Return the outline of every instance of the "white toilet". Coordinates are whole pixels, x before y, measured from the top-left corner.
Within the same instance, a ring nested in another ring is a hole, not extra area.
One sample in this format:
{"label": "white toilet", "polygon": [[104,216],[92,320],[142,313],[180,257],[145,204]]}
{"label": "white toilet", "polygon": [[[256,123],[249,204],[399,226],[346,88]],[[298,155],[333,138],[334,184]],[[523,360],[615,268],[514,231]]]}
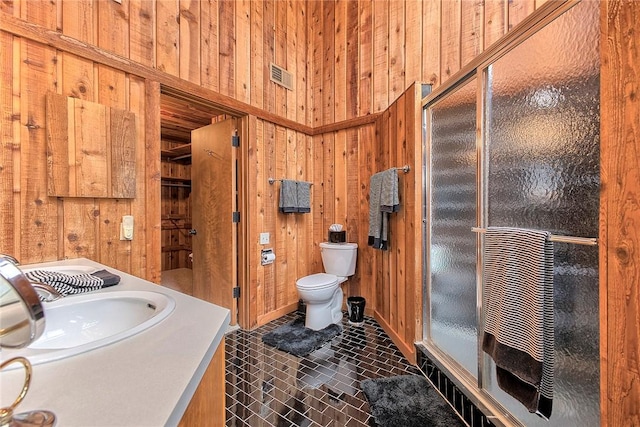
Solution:
{"label": "white toilet", "polygon": [[332,243],[322,242],[320,246],[321,254],[325,273],[314,274],[300,278],[296,283],[299,296],[306,303],[306,314],[305,327],[315,330],[320,330],[332,324],[341,324],[343,315],[342,310],[343,295],[341,285],[347,278],[355,273],[357,254],[357,243]]}

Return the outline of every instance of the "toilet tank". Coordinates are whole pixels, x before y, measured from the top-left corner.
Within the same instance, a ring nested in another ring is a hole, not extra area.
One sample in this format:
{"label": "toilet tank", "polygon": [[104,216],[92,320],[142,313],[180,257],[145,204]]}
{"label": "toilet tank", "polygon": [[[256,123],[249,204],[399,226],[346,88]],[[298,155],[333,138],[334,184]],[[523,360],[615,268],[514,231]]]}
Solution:
{"label": "toilet tank", "polygon": [[357,243],[334,243],[322,242],[320,245],[321,255],[325,272],[331,274],[341,277],[345,277],[352,276],[355,272],[357,256]]}

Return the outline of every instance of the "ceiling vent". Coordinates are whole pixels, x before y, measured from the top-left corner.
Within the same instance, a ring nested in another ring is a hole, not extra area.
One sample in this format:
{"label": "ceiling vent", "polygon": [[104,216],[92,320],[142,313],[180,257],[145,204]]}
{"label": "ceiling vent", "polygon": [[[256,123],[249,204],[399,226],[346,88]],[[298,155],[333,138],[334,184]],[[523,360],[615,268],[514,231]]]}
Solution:
{"label": "ceiling vent", "polygon": [[293,91],[293,75],[289,72],[283,68],[276,65],[270,62],[270,80],[288,89]]}

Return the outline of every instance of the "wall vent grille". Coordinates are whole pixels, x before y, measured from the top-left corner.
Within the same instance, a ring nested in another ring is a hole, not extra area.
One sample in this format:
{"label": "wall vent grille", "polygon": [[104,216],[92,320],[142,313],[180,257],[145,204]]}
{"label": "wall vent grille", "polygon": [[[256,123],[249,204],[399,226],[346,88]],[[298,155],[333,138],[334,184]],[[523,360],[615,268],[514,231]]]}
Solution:
{"label": "wall vent grille", "polygon": [[288,89],[293,91],[293,75],[289,72],[283,68],[276,65],[270,62],[270,80]]}

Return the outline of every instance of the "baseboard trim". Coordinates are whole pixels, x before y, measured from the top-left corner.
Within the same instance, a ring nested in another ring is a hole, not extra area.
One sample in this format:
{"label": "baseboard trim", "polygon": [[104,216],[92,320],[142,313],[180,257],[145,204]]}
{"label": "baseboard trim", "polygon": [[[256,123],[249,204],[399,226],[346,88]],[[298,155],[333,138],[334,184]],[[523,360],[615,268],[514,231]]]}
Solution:
{"label": "baseboard trim", "polygon": [[290,304],[279,309],[258,317],[257,321],[256,328],[268,323],[273,320],[275,320],[298,309],[298,302]]}
{"label": "baseboard trim", "polygon": [[413,342],[408,344],[404,342],[401,338],[385,320],[379,312],[375,311],[373,316],[387,334],[402,353],[404,356],[411,364],[416,365],[416,350]]}

